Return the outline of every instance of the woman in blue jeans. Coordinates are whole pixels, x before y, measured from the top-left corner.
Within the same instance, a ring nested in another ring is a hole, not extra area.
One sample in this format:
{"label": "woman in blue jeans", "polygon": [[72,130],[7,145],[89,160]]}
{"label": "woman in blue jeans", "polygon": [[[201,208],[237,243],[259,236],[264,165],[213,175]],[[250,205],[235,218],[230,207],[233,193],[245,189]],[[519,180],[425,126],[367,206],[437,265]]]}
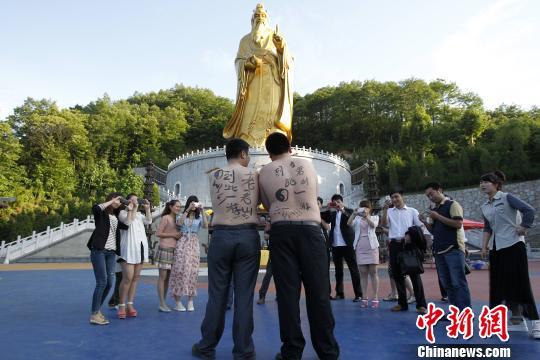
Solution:
{"label": "woman in blue jeans", "polygon": [[100,310],[114,281],[115,273],[115,265],[116,255],[120,255],[120,229],[126,226],[119,222],[117,216],[121,205],[120,198],[120,194],[112,192],[108,195],[105,202],[101,204],[97,204],[92,207],[92,211],[94,216],[95,228],[87,244],[88,247],[91,251],[91,261],[93,268],[96,281],[95,289],[93,294],[90,323],[97,325],[105,325],[109,323]]}

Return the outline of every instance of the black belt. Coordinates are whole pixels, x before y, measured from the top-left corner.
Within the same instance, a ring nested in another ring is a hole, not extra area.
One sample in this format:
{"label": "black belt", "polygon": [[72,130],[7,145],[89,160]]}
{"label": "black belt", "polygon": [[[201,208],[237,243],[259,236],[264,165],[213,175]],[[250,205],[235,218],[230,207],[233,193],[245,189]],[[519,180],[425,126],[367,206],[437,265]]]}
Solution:
{"label": "black belt", "polygon": [[257,225],[255,224],[247,224],[229,225],[225,225],[217,224],[213,226],[213,230],[234,230],[253,229],[257,229]]}
{"label": "black belt", "polygon": [[271,223],[271,227],[278,226],[294,225],[297,226],[319,226],[320,228],[320,222],[312,221],[276,221],[278,222]]}

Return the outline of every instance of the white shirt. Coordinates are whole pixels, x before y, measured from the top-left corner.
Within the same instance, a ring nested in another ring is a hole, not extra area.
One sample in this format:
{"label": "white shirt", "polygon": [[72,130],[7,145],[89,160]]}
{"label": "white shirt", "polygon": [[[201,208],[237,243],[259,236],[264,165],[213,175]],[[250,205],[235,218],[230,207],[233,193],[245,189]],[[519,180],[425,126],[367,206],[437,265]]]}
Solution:
{"label": "white shirt", "polygon": [[[128,225],[128,230],[121,230],[121,243],[120,248],[121,258],[125,260],[129,264],[137,264],[141,263],[141,257],[144,262],[148,262],[148,243],[144,226],[152,223],[151,219],[148,219],[138,211],[132,221],[128,221],[128,213],[125,209],[119,212],[119,218],[124,224]],[[142,247],[143,254],[141,254],[141,243]]]}
{"label": "white shirt", "polygon": [[[116,230],[118,226],[118,219],[113,215],[109,214],[110,227],[108,237],[104,246],[105,250],[116,250]],[[105,207],[101,204],[99,205],[102,211],[105,211]]]}
{"label": "white shirt", "polygon": [[343,238],[340,227],[341,220],[341,216],[342,212],[341,211],[337,211],[336,215],[335,226],[332,246],[334,247],[347,246]]}
{"label": "white shirt", "polygon": [[411,207],[404,206],[401,210],[395,207],[387,209],[387,213],[389,232],[388,239],[400,239],[404,238],[405,233],[408,229],[410,227],[414,225],[421,226],[422,224],[418,218],[419,214],[417,210]]}

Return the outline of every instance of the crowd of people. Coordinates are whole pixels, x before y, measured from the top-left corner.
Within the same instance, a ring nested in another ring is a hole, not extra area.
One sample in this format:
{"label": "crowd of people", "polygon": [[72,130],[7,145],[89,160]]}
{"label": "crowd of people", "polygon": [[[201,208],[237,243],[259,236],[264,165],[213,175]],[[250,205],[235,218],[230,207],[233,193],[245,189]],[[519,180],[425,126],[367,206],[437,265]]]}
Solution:
{"label": "crowd of people", "polygon": [[[389,255],[388,273],[392,283],[392,293],[382,300],[397,300],[392,312],[407,311],[409,304],[415,303],[418,314],[425,314],[427,306],[421,277],[424,257],[429,250],[434,257],[443,299],[460,309],[471,306],[471,297],[467,281],[466,251],[463,227],[463,210],[458,202],[445,195],[439,182],[426,183],[425,194],[434,206],[421,213],[406,205],[403,191],[399,189],[390,192],[381,211],[376,214],[371,201],[363,200],[353,209],[346,207],[340,194],[335,194],[326,207],[318,194],[317,175],[312,164],[306,159],[292,157],[289,139],[278,131],[268,136],[265,145],[272,161],[259,171],[249,168],[249,145],[242,139],[231,139],[226,146],[227,165],[213,170],[208,175],[212,205],[212,241],[208,247],[208,300],[201,328],[201,339],[191,347],[193,356],[212,360],[224,328],[225,312],[231,305],[230,298],[234,292],[233,357],[245,359],[256,358],[253,340],[253,300],[259,266],[261,241],[257,227],[261,225],[257,207],[261,202],[270,217],[264,231],[270,254],[266,275],[260,290],[258,304],[264,305],[270,277],[275,282],[282,347],[275,359],[301,359],[305,343],[300,324],[299,299],[303,283],[312,343],[320,359],[338,359],[339,346],[335,338],[331,301],[344,299],[343,260],[347,263],[354,293],[353,301],[361,308],[379,308],[379,236],[384,236]],[[535,209],[513,195],[501,191],[506,176],[498,170],[481,176],[480,188],[487,198],[481,208],[484,218],[483,257],[489,257],[490,307],[505,304],[511,312],[508,331],[529,331],[525,317],[531,320],[530,335],[540,340],[540,323],[530,283],[524,236],[533,223]],[[123,205],[119,194],[111,193],[104,203],[93,207],[96,228],[89,242],[96,281],[90,323],[102,325],[108,323],[100,309],[114,280],[115,264],[121,264],[122,272],[118,300],[118,319],[138,316],[133,304],[142,265],[148,258],[144,226],[152,222],[147,201],[142,203],[144,214],[138,211],[140,201],[131,193]],[[190,196],[183,208],[179,200],[171,200],[166,205],[156,232],[160,242],[153,259],[159,270],[158,286],[159,311],[171,312],[166,302],[168,291],[174,299],[176,311],[194,311],[193,298],[197,293],[197,279],[199,264],[199,231],[209,225],[204,209],[195,196]],[[330,285],[330,257],[335,265],[335,296]],[[187,309],[182,302],[182,297],[187,297]]]}
{"label": "crowd of people", "polygon": [[[109,301],[109,306],[117,308],[117,318],[137,317],[138,312],[134,306],[135,295],[143,264],[149,262],[149,250],[145,226],[153,223],[148,200],[139,200],[135,194],[130,194],[124,198],[118,193],[110,193],[103,204],[94,205],[93,210],[96,227],[88,243],[96,284],[93,296],[90,324],[105,325],[109,322],[100,309],[115,281],[115,290]],[[193,298],[196,294],[200,258],[198,233],[200,229],[208,227],[208,221],[203,207],[195,196],[191,196],[187,200],[183,210],[179,200],[172,200],[167,203],[160,217],[160,222],[156,232],[159,241],[154,256],[154,262],[158,269],[159,275],[157,283],[157,290],[159,302],[159,312],[172,312],[166,302],[168,290],[175,302],[174,311],[194,311]],[[182,304],[181,297],[187,297],[187,308]]]}

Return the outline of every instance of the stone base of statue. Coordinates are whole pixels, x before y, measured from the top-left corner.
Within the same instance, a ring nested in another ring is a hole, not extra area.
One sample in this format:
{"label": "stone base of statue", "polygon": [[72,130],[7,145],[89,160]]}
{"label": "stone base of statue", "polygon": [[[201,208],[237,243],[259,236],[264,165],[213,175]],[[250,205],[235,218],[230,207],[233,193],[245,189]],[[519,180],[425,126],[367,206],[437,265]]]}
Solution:
{"label": "stone base of statue", "polygon": [[[218,167],[222,167],[227,164],[224,147],[208,148],[180,156],[171,162],[168,167],[166,185],[171,197],[175,197],[185,201],[187,196],[196,195],[205,207],[211,205],[207,172]],[[292,152],[293,157],[309,159],[313,164],[318,175],[319,189],[319,194],[324,200],[325,205],[329,200],[331,196],[337,193],[349,198],[362,190],[351,186],[351,172],[349,164],[343,158],[331,153],[304,147],[293,147]],[[251,160],[249,166],[258,169],[271,161],[267,152],[264,148],[250,148],[250,155]]]}

